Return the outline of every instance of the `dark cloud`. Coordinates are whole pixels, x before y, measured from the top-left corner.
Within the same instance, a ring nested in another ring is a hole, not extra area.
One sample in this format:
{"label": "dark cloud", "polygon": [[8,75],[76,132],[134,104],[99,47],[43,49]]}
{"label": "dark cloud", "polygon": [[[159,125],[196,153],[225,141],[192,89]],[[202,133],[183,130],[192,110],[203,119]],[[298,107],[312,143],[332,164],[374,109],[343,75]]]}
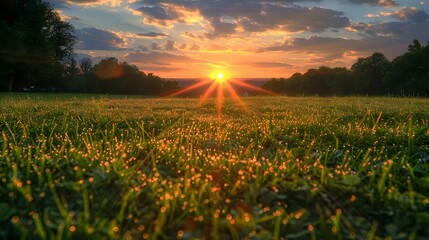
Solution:
{"label": "dark cloud", "polygon": [[429,31],[425,31],[429,28],[429,16],[425,11],[414,8],[404,8],[399,11],[393,12],[393,16],[402,21],[358,23],[350,27],[362,35],[360,39],[334,38],[314,36],[307,38],[295,38],[288,41],[281,45],[276,45],[264,49],[261,51],[277,51],[315,53],[326,59],[338,59],[348,52],[353,51],[362,54],[368,55],[375,51],[383,52],[389,58],[395,57],[406,51],[408,45],[415,39],[423,43],[429,42]]}
{"label": "dark cloud", "polygon": [[160,50],[160,48],[157,43],[152,43],[151,46],[153,50]]}
{"label": "dark cloud", "polygon": [[285,63],[275,62],[248,62],[250,63],[245,63],[246,66],[254,68],[288,68],[293,67],[293,65]]}
{"label": "dark cloud", "polygon": [[311,8],[294,6],[290,7],[281,7],[274,5],[266,5],[263,10],[267,14],[262,14],[249,18],[243,18],[247,21],[249,21],[253,24],[252,28],[246,28],[244,25],[245,30],[252,31],[253,28],[262,29],[279,29],[289,31],[298,31],[321,32],[329,28],[343,28],[350,25],[350,20],[346,17],[345,17],[343,12],[322,8],[315,7]]}
{"label": "dark cloud", "polygon": [[174,50],[175,48],[176,50],[175,45],[175,41],[169,40],[165,43],[165,50],[170,51]]}
{"label": "dark cloud", "polygon": [[352,28],[369,36],[387,36],[393,38],[400,39],[404,41],[404,43],[409,42],[414,38],[426,42],[429,40],[429,31],[425,31],[429,28],[429,15],[425,12],[421,10],[402,10],[395,13],[396,17],[404,21],[383,22],[369,23],[359,23],[352,26]]}
{"label": "dark cloud", "polygon": [[150,50],[145,46],[141,46],[141,45],[137,47],[138,50],[144,52],[146,52]]}
{"label": "dark cloud", "polygon": [[49,3],[55,8],[67,8],[67,5],[70,4],[94,4],[99,3],[104,1],[102,0],[44,0]]}
{"label": "dark cloud", "polygon": [[301,52],[309,54],[317,54],[321,60],[328,61],[341,58],[349,52],[355,52],[362,55],[368,55],[376,51],[384,53],[388,58],[393,58],[401,54],[406,50],[408,45],[413,41],[411,36],[405,39],[394,38],[386,36],[371,36],[360,39],[335,38],[314,36],[309,38],[296,38],[291,41],[284,44],[270,47],[261,50],[264,51],[273,51],[296,52]]}
{"label": "dark cloud", "polygon": [[187,32],[189,31],[185,32],[182,35],[182,36],[193,39],[200,40],[204,40],[204,36],[198,35],[191,32]]}
{"label": "dark cloud", "polygon": [[159,20],[173,20],[178,19],[181,15],[181,14],[172,8],[167,6],[159,6],[156,5],[152,6],[144,6],[138,9],[142,14],[148,17],[153,18]]}
{"label": "dark cloud", "polygon": [[164,66],[173,65],[176,63],[193,63],[200,62],[199,60],[195,59],[185,56],[166,53],[154,51],[155,52],[147,52],[149,53],[142,52],[138,52],[128,53],[125,57],[126,60],[133,63],[145,63]]}
{"label": "dark cloud", "polygon": [[147,33],[138,33],[137,35],[142,37],[149,38],[155,38],[166,37],[169,35],[165,33],[153,32],[149,32]]}
{"label": "dark cloud", "polygon": [[409,21],[413,23],[426,23],[429,19],[429,14],[428,14],[423,10],[418,9],[414,8],[404,8],[398,11],[393,14],[394,17],[405,21]]}
{"label": "dark cloud", "polygon": [[379,5],[389,7],[397,6],[397,2],[396,4],[395,0],[343,0],[344,2],[348,2],[354,4],[368,4],[374,6]]}
{"label": "dark cloud", "polygon": [[[292,3],[305,2],[296,0],[287,0],[279,1],[271,0],[251,1],[237,0],[233,1],[229,0],[182,1],[176,0],[145,0],[137,2],[144,7],[139,8],[145,17],[149,18],[149,22],[154,21],[162,22],[167,20],[172,21],[183,21],[182,15],[178,9],[186,9],[192,11],[198,11],[205,19],[209,21],[212,29],[205,37],[218,37],[227,36],[235,33],[238,27],[240,27],[249,32],[261,32],[269,30],[299,31],[320,32],[330,28],[343,28],[350,25],[350,21],[342,12],[324,8],[313,7],[313,8],[297,6]],[[312,2],[320,2],[316,0]]]}
{"label": "dark cloud", "polygon": [[226,36],[235,33],[236,31],[237,24],[233,23],[225,22],[218,20],[220,19],[215,19],[213,20],[212,20],[211,24],[212,28],[213,26],[214,32],[207,35],[210,38],[222,36]]}
{"label": "dark cloud", "polygon": [[148,72],[175,72],[184,70],[183,68],[171,67],[154,66],[150,66],[137,64],[137,65],[141,71]]}
{"label": "dark cloud", "polygon": [[126,42],[120,36],[112,32],[100,29],[94,28],[84,28],[78,29],[76,31],[78,38],[78,42],[75,49],[82,50],[126,50],[123,46]]}

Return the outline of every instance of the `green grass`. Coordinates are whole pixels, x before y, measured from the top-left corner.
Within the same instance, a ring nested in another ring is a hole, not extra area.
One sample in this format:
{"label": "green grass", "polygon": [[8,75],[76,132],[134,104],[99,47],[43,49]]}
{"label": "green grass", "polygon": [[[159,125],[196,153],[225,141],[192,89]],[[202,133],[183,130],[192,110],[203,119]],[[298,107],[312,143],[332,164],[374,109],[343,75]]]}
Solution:
{"label": "green grass", "polygon": [[199,107],[197,99],[154,99],[76,95],[31,95],[0,95],[0,238],[9,239],[208,239],[426,239],[429,235],[429,100],[402,98],[310,98],[258,97],[244,98],[249,110],[244,111],[231,100],[226,100],[222,120],[218,121],[215,101],[211,100]]}

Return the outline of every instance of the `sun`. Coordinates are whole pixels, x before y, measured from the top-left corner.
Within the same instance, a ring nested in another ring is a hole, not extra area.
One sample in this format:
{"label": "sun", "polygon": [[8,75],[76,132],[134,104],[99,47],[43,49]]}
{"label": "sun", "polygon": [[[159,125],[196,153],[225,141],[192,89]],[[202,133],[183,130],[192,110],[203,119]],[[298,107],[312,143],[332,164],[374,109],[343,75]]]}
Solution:
{"label": "sun", "polygon": [[215,82],[216,81],[220,83],[222,83],[226,82],[227,79],[225,77],[223,73],[217,73],[216,78]]}
{"label": "sun", "polygon": [[231,78],[230,74],[226,73],[228,72],[217,70],[219,71],[214,71],[210,73],[209,78],[210,79],[214,82],[221,83],[223,83],[230,80]]}
{"label": "sun", "polygon": [[232,99],[242,106],[244,110],[247,110],[247,106],[241,99],[238,92],[236,91],[235,87],[239,87],[243,89],[247,89],[254,92],[259,92],[271,95],[277,95],[272,92],[262,88],[254,86],[241,80],[232,78],[228,72],[213,71],[208,79],[203,80],[196,83],[195,84],[180,90],[169,95],[171,97],[175,96],[206,86],[208,86],[204,93],[200,97],[200,104],[204,103],[209,97],[214,96],[217,103],[218,120],[222,120],[222,108],[224,103],[224,99],[228,97]]}

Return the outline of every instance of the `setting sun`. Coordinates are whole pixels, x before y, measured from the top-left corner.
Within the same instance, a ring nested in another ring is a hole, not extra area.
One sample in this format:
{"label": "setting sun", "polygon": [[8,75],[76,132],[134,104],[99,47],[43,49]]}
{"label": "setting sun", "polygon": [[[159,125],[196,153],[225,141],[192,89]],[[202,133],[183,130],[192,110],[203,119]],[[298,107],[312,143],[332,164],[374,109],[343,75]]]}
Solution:
{"label": "setting sun", "polygon": [[211,72],[209,78],[216,81],[217,82],[225,82],[227,80],[231,79],[231,75],[224,71],[218,71],[220,70]]}
{"label": "setting sun", "polygon": [[216,82],[222,83],[226,82],[227,79],[225,78],[223,73],[218,73],[216,77]]}

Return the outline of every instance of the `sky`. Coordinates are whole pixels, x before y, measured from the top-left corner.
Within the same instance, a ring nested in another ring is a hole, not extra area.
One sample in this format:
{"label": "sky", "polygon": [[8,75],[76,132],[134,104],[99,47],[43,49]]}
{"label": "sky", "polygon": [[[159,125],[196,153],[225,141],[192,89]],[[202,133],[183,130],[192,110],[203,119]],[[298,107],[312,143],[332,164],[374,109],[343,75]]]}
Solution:
{"label": "sky", "polygon": [[405,52],[414,39],[418,39],[423,45],[429,42],[429,1],[423,0],[272,0],[70,0],[48,0],[61,17],[75,26],[78,40],[74,50],[79,57],[91,57],[94,63],[106,57],[114,57],[135,65],[141,70],[147,73],[151,72],[165,78],[206,78],[215,72],[222,72],[229,77],[240,78],[261,78],[288,77],[294,73],[321,66],[340,67],[349,67],[360,57],[367,57],[376,51],[385,54],[390,60]]}

